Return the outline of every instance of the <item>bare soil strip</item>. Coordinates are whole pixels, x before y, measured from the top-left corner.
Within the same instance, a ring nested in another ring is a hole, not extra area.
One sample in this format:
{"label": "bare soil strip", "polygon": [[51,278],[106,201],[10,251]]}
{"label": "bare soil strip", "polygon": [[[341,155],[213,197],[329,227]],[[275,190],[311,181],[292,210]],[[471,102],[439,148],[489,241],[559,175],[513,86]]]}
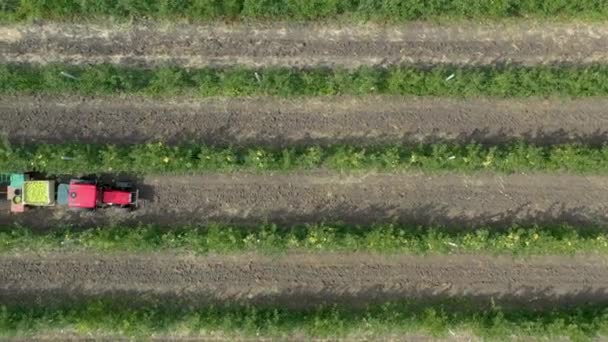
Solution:
{"label": "bare soil strip", "polygon": [[193,176],[151,176],[136,180],[146,201],[142,207],[130,213],[118,213],[109,209],[83,213],[63,211],[59,208],[38,209],[17,215],[0,214],[0,223],[19,223],[44,228],[69,223],[84,226],[139,222],[168,225],[213,222],[248,224],[275,222],[285,224],[341,221],[354,224],[381,222],[394,222],[449,225],[457,229],[467,229],[481,225],[498,226],[502,227],[515,223],[565,223],[585,225],[606,225],[608,221],[608,177],[530,174],[497,175],[493,174],[376,174],[344,175],[322,172],[259,175],[242,173]]}
{"label": "bare soil strip", "polygon": [[113,63],[135,66],[152,66],[169,63],[189,67],[222,66],[238,64],[253,67],[280,66],[321,66],[354,68],[364,65],[387,65],[401,63],[447,63],[477,65],[511,62],[529,65],[559,62],[587,63],[608,61],[608,47],[604,39],[608,34],[608,23],[550,23],[518,22],[516,23],[486,24],[464,23],[445,25],[426,23],[410,23],[397,26],[379,26],[375,25],[347,26],[311,24],[228,25],[217,23],[201,26],[152,23],[145,25],[98,25],[46,24],[0,27],[0,62],[67,63],[79,64],[96,63]]}
{"label": "bare soil strip", "polygon": [[400,256],[383,257],[363,254],[294,254],[269,256],[251,255],[237,255],[201,257],[178,257],[171,255],[99,255],[66,254],[58,255],[3,257],[0,261],[0,303],[60,303],[65,300],[92,297],[130,298],[141,301],[164,299],[188,300],[191,305],[219,302],[229,302],[277,305],[300,308],[323,303],[343,303],[361,306],[378,301],[425,299],[432,300],[461,297],[488,302],[492,297],[496,302],[517,303],[529,306],[549,306],[593,302],[597,304],[608,301],[608,261],[594,257],[539,257],[524,259],[470,255],[404,257]]}
{"label": "bare soil strip", "polygon": [[437,141],[499,143],[520,139],[539,144],[578,142],[590,144],[603,144],[608,138],[608,99],[590,98],[573,100],[553,99],[506,100],[489,98],[453,99],[426,97],[339,97],[284,99],[272,98],[206,99],[199,101],[189,98],[182,98],[162,101],[138,97],[23,96],[4,96],[0,98],[0,135],[10,141],[20,143],[45,142],[52,143],[71,142],[98,143],[140,143],[154,141],[174,143],[194,141],[222,145],[267,145],[274,146],[345,143],[364,144],[433,142]]}

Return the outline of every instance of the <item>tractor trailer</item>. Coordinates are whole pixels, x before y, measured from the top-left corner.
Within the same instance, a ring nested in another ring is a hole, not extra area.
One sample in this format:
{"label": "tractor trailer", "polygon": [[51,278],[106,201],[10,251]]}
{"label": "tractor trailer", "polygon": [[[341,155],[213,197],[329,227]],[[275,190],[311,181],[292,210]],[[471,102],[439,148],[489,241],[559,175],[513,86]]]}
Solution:
{"label": "tractor trailer", "polygon": [[16,173],[11,175],[6,190],[7,198],[10,202],[10,211],[14,213],[23,212],[31,207],[63,206],[75,210],[93,210],[98,208],[117,207],[127,209],[133,209],[138,206],[139,192],[130,182],[118,182],[102,183],[95,179],[72,179],[68,182],[58,184],[56,180],[42,179],[35,179],[29,174]]}

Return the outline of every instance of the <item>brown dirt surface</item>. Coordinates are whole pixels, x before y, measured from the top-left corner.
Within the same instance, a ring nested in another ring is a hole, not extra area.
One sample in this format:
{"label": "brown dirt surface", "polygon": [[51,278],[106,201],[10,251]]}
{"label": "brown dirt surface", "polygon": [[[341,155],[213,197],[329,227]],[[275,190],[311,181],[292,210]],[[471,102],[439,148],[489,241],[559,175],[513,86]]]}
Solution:
{"label": "brown dirt surface", "polygon": [[181,24],[164,24],[158,23],[113,25],[38,24],[0,27],[0,62],[65,63],[79,64],[100,63],[115,63],[134,66],[152,66],[168,63],[188,67],[221,66],[238,64],[251,67],[274,66],[321,66],[355,68],[364,65],[387,65],[399,63],[444,63],[478,65],[512,62],[528,65],[559,62],[587,63],[608,61],[608,44],[604,44],[608,31],[607,23],[537,23],[529,21],[513,23],[481,24],[477,23],[439,24],[417,22],[394,26],[380,26],[371,24],[356,26],[283,23],[230,25],[218,23],[200,26]]}
{"label": "brown dirt surface", "polygon": [[38,208],[19,215],[0,214],[0,224],[18,223],[43,228],[69,223],[84,226],[142,222],[169,225],[214,222],[253,224],[268,222],[287,224],[341,221],[354,224],[381,222],[397,222],[429,225],[438,224],[464,229],[480,226],[494,226],[503,227],[517,223],[526,224],[569,224],[604,226],[608,223],[608,176],[549,175],[545,174],[426,174],[418,173],[372,174],[340,174],[325,172],[303,172],[297,173],[257,174],[240,173],[191,176],[150,176],[135,180],[144,201],[141,208],[129,213],[118,213],[109,209],[81,213],[65,211],[58,207],[44,209]]}
{"label": "brown dirt surface", "polygon": [[608,138],[608,100],[601,98],[571,99],[539,99],[513,100],[485,98],[457,99],[426,97],[337,97],[288,99],[270,98],[206,99],[198,101],[188,98],[161,101],[139,97],[100,97],[42,96],[4,96],[0,98],[0,134],[11,142],[22,143],[42,142],[59,143],[67,141],[93,143],[139,143],[159,140],[171,143],[193,141],[222,145],[262,145],[279,146],[305,144],[353,143],[359,144],[433,142],[438,141],[500,143],[520,139],[539,144],[578,142],[590,144],[603,144]]}
{"label": "brown dirt surface", "polygon": [[0,302],[8,304],[14,303],[59,304],[66,301],[87,298],[130,298],[135,304],[152,300],[183,300],[195,305],[215,303],[248,303],[300,308],[326,303],[342,303],[361,307],[374,302],[404,300],[437,300],[453,298],[468,298],[475,302],[488,303],[491,299],[500,304],[514,304],[538,307],[593,302],[597,304],[608,302],[608,261],[599,257],[535,257],[527,259],[473,255],[427,256],[385,256],[362,254],[320,254],[256,255],[228,255],[203,257],[164,255],[101,255],[79,254],[6,256],[0,259]]}

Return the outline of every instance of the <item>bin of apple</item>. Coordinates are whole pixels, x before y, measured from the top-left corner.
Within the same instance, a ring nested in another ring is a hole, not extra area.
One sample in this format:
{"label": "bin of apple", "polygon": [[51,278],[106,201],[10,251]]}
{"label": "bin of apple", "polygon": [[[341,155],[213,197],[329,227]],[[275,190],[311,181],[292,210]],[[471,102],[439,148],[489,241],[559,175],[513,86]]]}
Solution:
{"label": "bin of apple", "polygon": [[49,187],[50,185],[48,181],[29,181],[24,183],[23,197],[23,201],[27,204],[32,205],[47,205],[51,202],[50,195],[50,191]]}

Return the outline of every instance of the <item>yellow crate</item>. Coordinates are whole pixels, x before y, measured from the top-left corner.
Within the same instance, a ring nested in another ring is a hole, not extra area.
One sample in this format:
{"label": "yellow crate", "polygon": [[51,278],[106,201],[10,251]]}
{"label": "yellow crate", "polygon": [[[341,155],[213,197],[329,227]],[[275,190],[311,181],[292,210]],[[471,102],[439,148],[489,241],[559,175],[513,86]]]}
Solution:
{"label": "yellow crate", "polygon": [[25,181],[23,187],[23,201],[26,205],[37,206],[45,206],[52,205],[54,201],[54,182],[50,181]]}

